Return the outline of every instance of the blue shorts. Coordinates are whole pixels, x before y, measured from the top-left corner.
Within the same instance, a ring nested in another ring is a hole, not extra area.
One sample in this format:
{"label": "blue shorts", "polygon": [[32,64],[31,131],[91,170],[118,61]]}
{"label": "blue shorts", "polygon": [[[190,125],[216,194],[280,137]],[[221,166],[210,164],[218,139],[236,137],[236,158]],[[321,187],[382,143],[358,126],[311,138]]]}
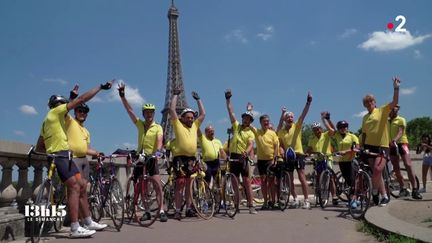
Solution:
{"label": "blue shorts", "polygon": [[62,182],[64,182],[75,175],[80,173],[76,165],[72,160],[72,156],[69,151],[60,151],[53,154],[60,157],[58,157],[54,158],[54,162],[56,166],[57,172]]}

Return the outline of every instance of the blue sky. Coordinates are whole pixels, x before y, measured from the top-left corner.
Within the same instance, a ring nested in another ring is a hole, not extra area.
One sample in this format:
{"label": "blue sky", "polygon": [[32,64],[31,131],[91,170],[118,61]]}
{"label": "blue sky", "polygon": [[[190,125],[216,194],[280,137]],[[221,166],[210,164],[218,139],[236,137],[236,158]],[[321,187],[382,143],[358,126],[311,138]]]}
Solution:
{"label": "blue sky", "polygon": [[[375,94],[379,106],[390,101],[392,94],[392,76],[399,75],[402,80],[400,103],[402,108],[400,113],[408,119],[423,116],[431,116],[430,100],[432,69],[432,21],[430,17],[432,0],[406,1],[294,1],[278,0],[262,1],[254,0],[182,1],[178,0],[174,2],[180,13],[179,28],[183,76],[189,104],[196,110],[196,105],[189,93],[193,90],[199,91],[208,113],[204,125],[214,124],[217,135],[224,141],[229,124],[223,93],[226,88],[233,89],[233,103],[238,118],[249,100],[259,114],[267,113],[276,124],[283,105],[298,116],[302,111],[309,89],[314,98],[306,123],[318,120],[320,111],[330,110],[333,120],[347,119],[354,131],[361,125],[362,97],[368,93]],[[47,111],[47,100],[51,94],[67,95],[74,84],[78,84],[83,92],[111,78],[123,79],[127,85],[127,95],[139,115],[142,102],[153,102],[161,111],[165,98],[168,46],[168,26],[167,11],[172,1],[112,1],[104,0],[50,1],[25,1],[3,0],[0,4],[0,42],[1,116],[0,139],[35,144],[42,121]],[[99,93],[89,105],[91,109],[86,125],[92,134],[92,147],[108,153],[119,147],[136,148],[137,131],[118,99],[116,91]],[[405,15],[407,32],[399,33],[387,29],[387,23],[400,24],[394,20],[397,15]],[[160,123],[161,116],[158,111],[156,119]]]}

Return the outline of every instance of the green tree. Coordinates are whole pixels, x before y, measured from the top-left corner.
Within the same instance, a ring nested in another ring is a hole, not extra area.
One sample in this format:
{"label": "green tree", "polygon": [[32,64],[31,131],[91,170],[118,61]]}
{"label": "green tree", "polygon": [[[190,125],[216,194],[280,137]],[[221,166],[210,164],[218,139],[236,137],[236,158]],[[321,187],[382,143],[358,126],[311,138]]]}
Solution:
{"label": "green tree", "polygon": [[311,124],[305,124],[302,129],[302,143],[303,149],[305,152],[310,138],[313,134],[311,126]]}
{"label": "green tree", "polygon": [[407,124],[407,126],[406,130],[409,142],[410,143],[412,148],[414,148],[420,141],[422,134],[427,134],[432,135],[432,119],[429,117],[421,117],[410,120]]}

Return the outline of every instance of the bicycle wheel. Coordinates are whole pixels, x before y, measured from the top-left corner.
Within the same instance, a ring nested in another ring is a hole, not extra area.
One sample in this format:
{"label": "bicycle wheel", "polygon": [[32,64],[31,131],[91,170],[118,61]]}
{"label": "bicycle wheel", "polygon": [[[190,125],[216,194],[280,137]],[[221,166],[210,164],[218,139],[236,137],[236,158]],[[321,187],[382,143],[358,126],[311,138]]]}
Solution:
{"label": "bicycle wheel", "polygon": [[350,189],[350,185],[346,182],[340,171],[339,170],[336,174],[336,192],[338,199],[344,202],[348,202],[349,200]]}
{"label": "bicycle wheel", "polygon": [[364,171],[359,171],[356,176],[355,178],[354,193],[354,198],[356,198],[357,203],[357,207],[355,208],[349,207],[349,211],[351,215],[354,219],[360,219],[364,217],[364,215],[369,207],[371,202],[372,194],[372,184],[371,179],[368,173]]}
{"label": "bicycle wheel", "polygon": [[[256,205],[261,205],[265,202],[264,201],[261,189],[261,178],[258,176],[253,175],[251,179],[252,197],[253,200]],[[245,197],[246,199],[246,193],[243,189]]]}
{"label": "bicycle wheel", "polygon": [[165,212],[169,215],[174,215],[175,211],[175,193],[174,186],[175,188],[174,182],[170,183],[166,183],[163,187],[164,196],[163,201],[166,208]]}
{"label": "bicycle wheel", "polygon": [[129,178],[127,182],[126,193],[124,203],[126,218],[128,220],[127,223],[129,223],[133,220],[132,219],[134,216],[135,209],[133,201],[134,199],[134,191],[135,183],[132,178]]}
{"label": "bicycle wheel", "polygon": [[135,194],[134,198],[135,212],[135,219],[141,226],[148,227],[154,223],[159,216],[162,208],[162,196],[161,189],[155,179],[151,177],[144,178],[140,178],[137,185],[135,192],[140,192]]}
{"label": "bicycle wheel", "polygon": [[383,169],[382,174],[384,182],[384,186],[386,191],[387,197],[389,200],[390,202],[391,192],[391,181],[390,174],[387,168],[388,167],[384,167],[384,171]]}
{"label": "bicycle wheel", "polygon": [[214,198],[208,185],[206,181],[202,178],[196,178],[196,177],[191,180],[189,191],[192,201],[194,207],[199,217],[203,219],[207,220],[213,217],[215,207]]}
{"label": "bicycle wheel", "polygon": [[[40,216],[33,216],[32,218],[30,232],[30,239],[32,243],[38,243],[40,240],[42,235],[49,232],[53,224],[49,221],[45,221],[47,218]],[[51,210],[51,204],[50,200],[53,192],[53,188],[50,182],[44,180],[44,183],[40,185],[40,188],[35,200],[34,205],[39,207],[40,210],[43,205],[47,209]]]}
{"label": "bicycle wheel", "polygon": [[100,189],[100,185],[98,181],[94,181],[96,182],[91,184],[90,193],[88,197],[89,206],[92,218],[93,221],[98,222],[99,222],[101,218],[103,213],[102,210],[101,194]]}
{"label": "bicycle wheel", "polygon": [[124,222],[124,205],[123,192],[121,188],[120,182],[115,178],[113,178],[111,182],[111,185],[109,195],[109,205],[111,220],[112,218],[115,227],[119,232]]}
{"label": "bicycle wheel", "polygon": [[[67,202],[66,194],[66,190],[65,186],[61,185],[59,187],[58,185],[58,190],[55,192],[55,196],[54,200],[56,203],[57,210],[61,207],[65,206],[66,208]],[[54,223],[54,228],[56,232],[59,232],[61,229],[63,225],[65,217],[58,216],[56,219],[56,221]]]}
{"label": "bicycle wheel", "polygon": [[290,185],[291,181],[290,180],[290,176],[288,172],[282,170],[279,180],[278,197],[279,195],[278,203],[280,210],[283,211],[288,207],[290,194]]}
{"label": "bicycle wheel", "polygon": [[[390,172],[390,185],[389,183],[390,194],[395,198],[399,198],[399,195],[401,188],[394,171]],[[415,177],[415,181],[416,185],[412,185],[410,181],[408,179],[408,184],[407,188],[410,188],[411,190],[418,189],[419,181],[418,177],[416,175]],[[405,168],[401,168],[400,170],[405,183],[405,178],[409,178],[407,170]]]}
{"label": "bicycle wheel", "polygon": [[330,173],[328,170],[324,170],[321,174],[319,180],[318,200],[321,207],[322,208],[324,209],[327,205],[329,200],[330,190]]}
{"label": "bicycle wheel", "polygon": [[[238,186],[236,187],[232,186],[234,185],[238,185],[238,183],[237,179],[234,175],[230,174],[226,174],[223,189],[224,187],[223,205],[225,208],[226,213],[230,218],[234,218],[236,214],[239,207],[239,191]],[[215,200],[216,204],[217,204],[221,205]]]}

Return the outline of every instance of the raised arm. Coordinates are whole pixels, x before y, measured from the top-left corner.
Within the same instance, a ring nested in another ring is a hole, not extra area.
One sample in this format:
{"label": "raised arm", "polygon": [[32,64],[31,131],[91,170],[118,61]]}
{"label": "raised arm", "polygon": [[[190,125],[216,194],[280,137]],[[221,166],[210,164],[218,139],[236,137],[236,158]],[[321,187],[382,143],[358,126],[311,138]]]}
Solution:
{"label": "raised arm", "polygon": [[393,80],[393,84],[394,90],[392,103],[391,101],[390,105],[390,109],[391,109],[397,105],[399,101],[399,92],[400,82],[401,82],[399,78],[398,77],[394,77]]}
{"label": "raised arm", "polygon": [[307,101],[303,110],[303,111],[300,116],[298,122],[303,123],[304,119],[306,116],[309,110],[312,100],[312,96],[310,92],[308,92],[307,99]]}
{"label": "raised arm", "polygon": [[333,136],[335,133],[336,132],[333,124],[330,119],[330,113],[328,112],[322,112],[321,114],[321,118],[323,123],[328,131],[330,136]]}
{"label": "raised arm", "polygon": [[276,132],[277,130],[277,132],[282,129],[283,124],[284,116],[287,111],[286,107],[284,105],[281,109],[281,114],[277,128]]}
{"label": "raised arm", "polygon": [[178,89],[174,89],[172,95],[171,103],[170,104],[169,111],[170,119],[173,120],[177,120],[178,118],[176,110],[176,108],[178,96],[179,95],[181,91]]}
{"label": "raised arm", "polygon": [[136,115],[133,110],[133,109],[128,102],[125,96],[125,84],[123,83],[119,83],[118,85],[118,89],[119,95],[124,107],[126,110],[133,123],[135,124],[139,118]]}
{"label": "raised arm", "polygon": [[225,91],[226,104],[228,112],[230,118],[231,124],[235,123],[236,121],[234,110],[230,98],[231,100],[232,94],[231,89],[230,91],[229,89]]}
{"label": "raised arm", "polygon": [[114,80],[112,80],[105,83],[106,84],[101,84],[94,88],[90,90],[73,100],[68,103],[67,104],[67,108],[68,110],[72,110],[80,104],[86,102],[92,98],[101,90],[109,90],[111,87]]}
{"label": "raised arm", "polygon": [[193,91],[192,94],[193,98],[197,101],[197,103],[199,110],[199,116],[197,118],[198,121],[202,124],[202,123],[204,120],[206,113],[205,115],[205,111],[203,103],[201,99],[200,98],[199,94],[197,92]]}
{"label": "raised arm", "polygon": [[73,88],[70,92],[69,101],[71,101],[75,99],[77,96],[78,98],[78,93],[79,95],[78,91],[79,87],[76,83]]}

